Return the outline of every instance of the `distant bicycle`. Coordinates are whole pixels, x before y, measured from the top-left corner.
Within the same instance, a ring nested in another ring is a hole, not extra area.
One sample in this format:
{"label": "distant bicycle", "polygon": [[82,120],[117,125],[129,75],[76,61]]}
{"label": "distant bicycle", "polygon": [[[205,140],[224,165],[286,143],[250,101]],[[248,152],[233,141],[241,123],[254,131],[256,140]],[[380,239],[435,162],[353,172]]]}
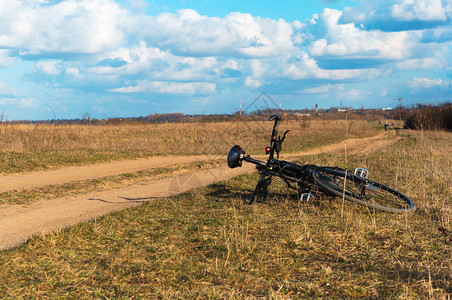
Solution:
{"label": "distant bicycle", "polygon": [[[415,210],[415,204],[407,197],[401,193],[380,183],[368,179],[369,172],[362,168],[357,168],[354,172],[337,167],[323,167],[310,164],[303,165],[282,160],[279,160],[279,154],[282,149],[282,144],[289,130],[285,131],[282,138],[278,134],[278,130],[281,119],[278,115],[274,115],[270,117],[270,121],[274,120],[274,124],[271,136],[270,146],[265,149],[269,157],[267,162],[260,161],[249,156],[245,156],[245,151],[238,145],[234,145],[229,152],[227,159],[228,166],[231,168],[241,167],[243,161],[255,164],[257,169],[261,175],[250,200],[245,202],[250,205],[259,198],[265,199],[268,193],[268,188],[272,181],[272,177],[278,177],[291,188],[296,190],[300,201],[309,201],[314,198],[313,193],[320,192],[333,196],[339,197],[377,210],[396,213],[403,213],[410,212]],[[276,151],[276,159],[273,157]]]}

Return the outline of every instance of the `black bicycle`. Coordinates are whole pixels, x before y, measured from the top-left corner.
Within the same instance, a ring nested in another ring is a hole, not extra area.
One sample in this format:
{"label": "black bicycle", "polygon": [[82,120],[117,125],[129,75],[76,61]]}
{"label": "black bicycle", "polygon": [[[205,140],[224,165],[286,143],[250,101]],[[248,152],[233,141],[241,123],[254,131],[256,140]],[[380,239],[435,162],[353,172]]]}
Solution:
{"label": "black bicycle", "polygon": [[245,156],[245,151],[238,145],[233,146],[229,152],[227,160],[229,168],[241,167],[243,161],[255,164],[257,169],[261,175],[251,198],[247,203],[252,204],[256,199],[261,198],[265,200],[273,177],[278,177],[291,188],[296,189],[298,197],[300,201],[309,201],[314,197],[313,193],[318,192],[322,192],[332,196],[340,197],[347,200],[375,209],[388,212],[399,213],[411,212],[415,210],[415,204],[407,197],[401,193],[380,183],[368,179],[369,172],[362,168],[358,168],[353,171],[348,170],[337,167],[323,167],[311,164],[304,165],[283,160],[279,160],[279,154],[282,149],[282,144],[289,130],[285,131],[282,137],[278,136],[278,130],[281,119],[278,115],[274,115],[270,117],[270,121],[275,120],[274,124],[269,147],[266,147],[266,152],[269,156],[267,162],[260,161],[249,156]]}

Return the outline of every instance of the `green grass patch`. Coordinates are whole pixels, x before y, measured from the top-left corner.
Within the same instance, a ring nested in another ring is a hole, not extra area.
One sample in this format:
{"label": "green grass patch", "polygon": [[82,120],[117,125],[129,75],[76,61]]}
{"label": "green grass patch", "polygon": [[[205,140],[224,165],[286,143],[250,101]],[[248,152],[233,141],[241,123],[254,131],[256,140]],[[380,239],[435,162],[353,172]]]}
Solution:
{"label": "green grass patch", "polygon": [[153,156],[153,151],[119,151],[87,149],[72,149],[70,150],[54,150],[18,152],[0,152],[0,172],[5,173],[13,173],[28,172],[38,170],[44,170],[52,168],[56,168],[66,166],[76,166],[106,162],[120,160],[140,158]]}

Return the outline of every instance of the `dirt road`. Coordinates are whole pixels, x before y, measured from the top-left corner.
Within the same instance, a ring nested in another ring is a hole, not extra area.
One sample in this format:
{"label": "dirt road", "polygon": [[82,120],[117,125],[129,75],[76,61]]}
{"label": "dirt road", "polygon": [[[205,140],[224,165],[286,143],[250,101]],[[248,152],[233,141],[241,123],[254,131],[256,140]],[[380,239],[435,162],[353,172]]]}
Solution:
{"label": "dirt road", "polygon": [[[160,197],[165,197],[186,191],[195,187],[201,187],[221,180],[225,180],[254,170],[254,166],[246,163],[242,168],[230,169],[227,166],[154,181],[147,184],[139,184],[111,190],[37,201],[26,206],[5,204],[0,207],[0,249],[7,249],[18,245],[35,235],[60,229],[81,222],[85,221],[122,209],[138,205],[144,202]],[[191,157],[174,156],[170,157],[154,157],[129,161],[113,162],[95,165],[75,167],[69,167],[51,171],[22,174],[4,175],[0,176],[0,192],[29,188],[40,187],[52,184],[61,184],[78,180],[90,179],[133,172],[141,170],[163,167],[170,167],[187,164],[199,161],[199,157]],[[368,153],[391,145],[398,141],[399,137],[388,140],[383,133],[371,138],[357,139],[349,139],[343,142],[303,152],[287,154],[283,158],[348,150],[347,153]],[[226,158],[217,156],[210,156],[210,158]]]}

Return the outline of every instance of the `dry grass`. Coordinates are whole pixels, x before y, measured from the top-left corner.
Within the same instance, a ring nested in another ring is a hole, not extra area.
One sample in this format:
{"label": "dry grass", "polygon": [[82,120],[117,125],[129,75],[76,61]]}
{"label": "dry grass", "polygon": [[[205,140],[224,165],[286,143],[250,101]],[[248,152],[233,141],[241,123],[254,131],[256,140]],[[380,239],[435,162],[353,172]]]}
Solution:
{"label": "dry grass", "polygon": [[[18,172],[49,168],[65,165],[80,165],[115,160],[164,155],[178,155],[223,154],[227,152],[233,144],[239,143],[250,153],[262,153],[265,146],[264,142],[269,138],[273,122],[262,122],[182,123],[119,125],[98,125],[94,126],[80,125],[22,125],[0,124],[0,172]],[[361,137],[375,135],[380,129],[377,124],[364,121],[315,121],[299,120],[281,122],[281,130],[290,128],[291,132],[285,146],[285,151],[292,151],[305,149],[343,140],[347,129],[353,137]]]}
{"label": "dry grass", "polygon": [[[343,215],[341,200],[318,196],[313,203],[300,204],[286,188],[277,184],[271,186],[269,199],[265,204],[244,205],[242,199],[248,198],[257,180],[257,174],[243,176],[170,198],[164,198],[55,233],[39,237],[18,248],[0,253],[0,296],[16,298],[62,298],[66,297],[89,298],[225,298],[267,297],[272,298],[349,298],[448,299],[452,293],[451,234],[451,157],[452,133],[423,132],[378,153],[346,157],[348,167],[363,166],[371,170],[371,178],[393,185],[414,200],[419,210],[406,216],[375,212],[352,203],[345,202]],[[319,155],[304,159],[313,163],[344,166],[344,155]]]}

